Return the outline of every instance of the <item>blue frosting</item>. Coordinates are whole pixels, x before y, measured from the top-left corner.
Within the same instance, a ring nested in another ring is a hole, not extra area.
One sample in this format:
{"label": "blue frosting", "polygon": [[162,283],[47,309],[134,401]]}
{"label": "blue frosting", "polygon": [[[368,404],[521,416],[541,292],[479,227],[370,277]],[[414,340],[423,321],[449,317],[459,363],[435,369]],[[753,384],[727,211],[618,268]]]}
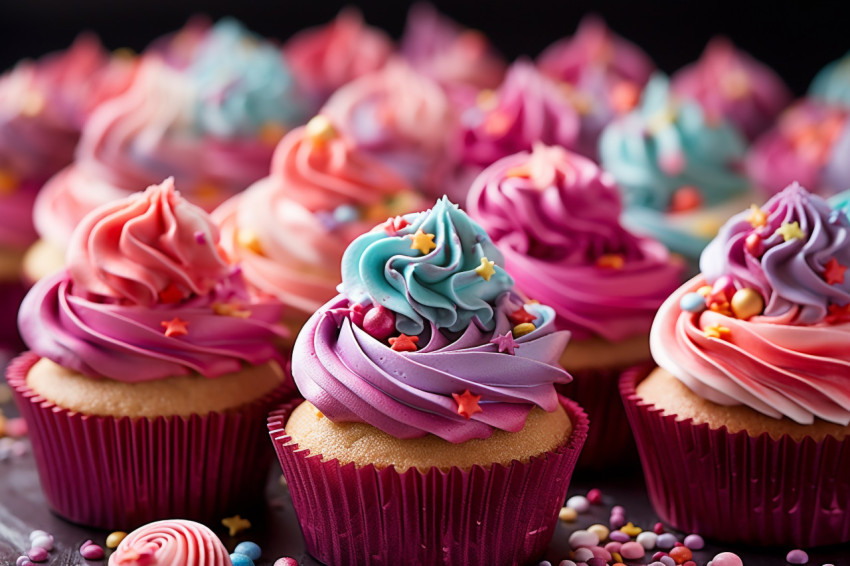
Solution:
{"label": "blue frosting", "polygon": [[[380,227],[357,238],[347,249],[342,260],[342,280],[341,291],[351,302],[380,304],[396,313],[396,329],[411,336],[421,334],[429,321],[438,328],[454,332],[465,330],[474,317],[483,329],[492,330],[495,325],[495,306],[498,298],[513,288],[513,280],[505,271],[503,257],[484,230],[444,196],[431,210],[404,216],[410,224],[392,235]],[[434,234],[435,249],[426,254],[411,248],[411,237],[420,229],[427,234]],[[493,262],[495,271],[487,281],[475,271],[481,264],[482,256]]]}
{"label": "blue frosting", "polygon": [[850,52],[842,58],[827,64],[815,77],[809,89],[810,96],[833,104],[850,107]]}

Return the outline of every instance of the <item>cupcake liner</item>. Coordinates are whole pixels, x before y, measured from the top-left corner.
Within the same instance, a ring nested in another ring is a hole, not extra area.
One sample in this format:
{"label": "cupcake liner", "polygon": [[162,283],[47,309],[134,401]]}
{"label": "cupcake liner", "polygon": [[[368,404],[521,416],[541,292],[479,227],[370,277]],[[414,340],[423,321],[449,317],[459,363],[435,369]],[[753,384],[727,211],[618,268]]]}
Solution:
{"label": "cupcake liner", "polygon": [[21,303],[26,293],[26,288],[21,281],[2,281],[0,284],[0,349],[16,353],[21,351],[24,347],[17,328],[17,314]]}
{"label": "cupcake liner", "polygon": [[850,439],[838,440],[830,435],[820,442],[808,438],[798,442],[786,435],[775,441],[766,433],[754,438],[745,432],[729,433],[726,428],[712,429],[706,424],[694,424],[691,419],[677,421],[676,415],[666,415],[653,405],[643,402],[635,393],[637,384],[649,374],[647,369],[623,375],[620,388],[628,416],[632,424],[644,470],[649,497],[658,515],[667,523],[684,532],[693,532],[725,542],[804,547],[850,542]]}
{"label": "cupcake liner", "polygon": [[168,518],[183,518],[210,522],[246,509],[260,502],[265,488],[272,455],[263,431],[269,408],[282,402],[291,390],[288,385],[234,411],[210,413],[204,416],[141,418],[91,416],[66,410],[42,398],[26,385],[26,375],[40,357],[32,352],[25,352],[12,361],[7,371],[7,377],[22,416],[26,419],[40,479],[48,504],[59,515],[73,522],[93,527],[128,530],[145,523]]}
{"label": "cupcake liner", "polygon": [[562,397],[561,401],[573,424],[572,434],[564,445],[526,463],[515,461],[510,465],[475,466],[468,470],[453,468],[445,472],[433,467],[426,474],[412,468],[400,474],[392,467],[378,470],[372,465],[357,468],[354,464],[340,465],[337,460],[325,461],[292,443],[283,428],[295,402],[271,412],[267,425],[286,478],[308,552],[322,562],[331,565],[382,564],[436,564],[457,565],[480,564],[523,564],[543,556],[554,532],[558,513],[565,499],[572,472],[587,434],[588,420],[582,409],[575,403]]}

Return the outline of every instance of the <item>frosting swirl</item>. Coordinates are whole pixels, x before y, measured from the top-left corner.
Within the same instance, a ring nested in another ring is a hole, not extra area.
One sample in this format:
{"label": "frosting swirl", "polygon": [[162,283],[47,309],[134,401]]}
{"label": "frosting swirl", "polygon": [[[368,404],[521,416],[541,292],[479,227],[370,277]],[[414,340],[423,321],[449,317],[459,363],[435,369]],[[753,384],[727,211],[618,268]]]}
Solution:
{"label": "frosting swirl", "polygon": [[186,520],[174,519],[154,522],[140,527],[125,537],[109,558],[109,566],[232,566],[232,561],[223,544],[211,530],[202,524]]}
{"label": "frosting swirl", "polygon": [[558,327],[569,330],[577,340],[596,335],[615,341],[648,331],[658,306],[679,285],[682,265],[672,260],[664,246],[653,240],[635,237],[619,224],[621,206],[618,191],[611,178],[589,160],[556,146],[547,147],[540,144],[530,153],[522,153],[502,159],[489,167],[476,179],[468,198],[470,215],[482,224],[504,254],[506,267],[523,293],[553,307],[558,316]]}

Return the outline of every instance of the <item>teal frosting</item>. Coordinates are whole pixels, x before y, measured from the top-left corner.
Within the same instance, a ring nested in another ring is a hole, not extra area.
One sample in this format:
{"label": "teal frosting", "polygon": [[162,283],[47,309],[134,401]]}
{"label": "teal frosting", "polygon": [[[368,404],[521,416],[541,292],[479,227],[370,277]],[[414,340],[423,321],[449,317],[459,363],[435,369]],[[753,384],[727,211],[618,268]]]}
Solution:
{"label": "teal frosting", "polygon": [[203,40],[187,72],[200,91],[195,115],[197,127],[205,133],[224,137],[253,136],[265,125],[271,123],[287,127],[295,126],[306,120],[306,107],[298,95],[295,84],[279,48],[250,32],[235,19],[227,18],[216,23]]}
{"label": "teal frosting", "polygon": [[[397,331],[410,335],[418,335],[425,329],[427,320],[438,328],[453,332],[465,330],[474,317],[486,331],[495,327],[495,305],[498,298],[513,288],[513,280],[505,271],[503,258],[483,228],[473,221],[453,203],[443,196],[431,210],[404,216],[409,225],[392,234],[380,227],[359,237],[347,248],[342,260],[342,279],[341,292],[353,303],[381,305],[395,313]],[[434,234],[436,247],[427,254],[411,248],[411,238],[420,228],[426,233]],[[482,256],[495,263],[495,273],[487,281],[474,270],[481,265]]]}
{"label": "teal frosting", "polygon": [[850,190],[848,190],[837,194],[829,198],[827,202],[837,212],[843,213],[845,216],[850,217]]}
{"label": "teal frosting", "polygon": [[833,104],[850,107],[850,52],[842,58],[827,64],[815,77],[809,89],[810,96]]}
{"label": "teal frosting", "polygon": [[669,209],[674,192],[682,186],[696,187],[701,193],[703,205],[709,206],[720,203],[745,191],[749,185],[739,170],[746,149],[745,142],[732,126],[725,122],[708,122],[698,104],[692,101],[675,99],[671,95],[668,77],[656,74],[644,90],[639,107],[623,118],[609,125],[604,131],[600,141],[600,154],[603,168],[612,174],[623,192],[626,206],[646,207],[665,212]]}

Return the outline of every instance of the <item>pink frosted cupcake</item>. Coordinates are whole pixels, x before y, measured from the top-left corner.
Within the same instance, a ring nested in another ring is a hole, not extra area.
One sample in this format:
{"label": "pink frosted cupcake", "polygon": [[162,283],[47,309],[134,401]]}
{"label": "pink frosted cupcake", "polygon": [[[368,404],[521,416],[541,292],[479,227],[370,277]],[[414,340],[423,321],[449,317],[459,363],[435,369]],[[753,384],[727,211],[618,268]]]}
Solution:
{"label": "pink frosted cupcake", "polygon": [[[444,197],[430,211],[393,218],[353,241],[343,257],[341,294],[317,311],[298,336],[293,354],[293,373],[305,402],[273,412],[268,423],[309,552],[325,564],[389,563],[399,557],[416,564],[528,563],[540,557],[550,541],[587,428],[587,418],[576,404],[557,395],[553,384],[568,382],[570,376],[557,365],[568,335],[554,329],[554,311],[540,304],[524,304],[512,290],[513,282],[503,269],[501,255],[481,227]],[[329,508],[345,508],[343,513],[328,513]],[[512,322],[522,312],[525,323]]]}
{"label": "pink frosted cupcake", "polygon": [[37,282],[24,300],[19,317],[20,332],[31,351],[21,355],[9,366],[7,377],[22,415],[27,422],[42,486],[51,509],[73,522],[96,527],[124,528],[173,515],[212,520],[256,502],[263,490],[270,454],[261,434],[267,410],[292,390],[285,376],[287,361],[273,347],[284,330],[277,325],[283,307],[276,301],[255,301],[249,296],[239,268],[230,264],[218,245],[218,231],[206,213],[182,199],[170,180],[98,209],[87,216],[73,234],[69,247],[67,270]]}
{"label": "pink frosted cupcake", "polygon": [[708,119],[725,119],[733,123],[751,141],[772,125],[779,114],[791,101],[791,93],[780,77],[773,71],[744,52],[737,50],[731,42],[724,38],[714,38],[708,44],[700,59],[696,62],[683,68],[673,75],[671,85],[673,92],[680,96],[693,99],[700,103]]}
{"label": "pink frosted cupcake", "polygon": [[340,277],[339,266],[343,253],[350,242],[386,217],[406,213],[418,207],[419,199],[403,178],[354,146],[349,139],[339,134],[327,118],[321,115],[314,118],[304,127],[292,131],[282,140],[275,153],[270,174],[218,208],[213,216],[222,229],[222,246],[240,262],[247,282],[258,295],[274,297],[289,307],[286,317],[294,336],[309,316],[323,304],[335,296]]}
{"label": "pink frosted cupcake", "polygon": [[571,341],[560,362],[575,379],[562,390],[586,408],[593,424],[581,463],[582,468],[601,468],[627,460],[633,445],[616,386],[622,372],[651,363],[648,333],[657,308],[681,282],[683,265],[672,258],[662,244],[647,238],[640,238],[623,229],[619,221],[621,206],[618,191],[611,178],[588,159],[560,148],[537,144],[532,152],[525,152],[502,159],[485,170],[475,181],[469,193],[468,207],[471,216],[482,224],[504,255],[506,269],[522,293],[554,308],[557,328],[571,331]]}
{"label": "pink frosted cupcake", "polygon": [[175,519],[150,523],[139,528],[127,535],[109,557],[109,566],[231,566],[232,562],[229,554],[219,538],[208,527],[195,522]]}
{"label": "pink frosted cupcake", "polygon": [[795,183],[769,200],[731,218],[701,256],[702,273],[673,293],[660,309],[651,330],[651,351],[660,367],[647,376],[645,372],[623,377],[621,389],[640,452],[651,500],[661,518],[681,530],[731,542],[805,547],[850,541],[850,516],[842,510],[850,503],[850,391],[845,384],[850,371],[850,278],[844,277],[850,262],[850,220]]}

